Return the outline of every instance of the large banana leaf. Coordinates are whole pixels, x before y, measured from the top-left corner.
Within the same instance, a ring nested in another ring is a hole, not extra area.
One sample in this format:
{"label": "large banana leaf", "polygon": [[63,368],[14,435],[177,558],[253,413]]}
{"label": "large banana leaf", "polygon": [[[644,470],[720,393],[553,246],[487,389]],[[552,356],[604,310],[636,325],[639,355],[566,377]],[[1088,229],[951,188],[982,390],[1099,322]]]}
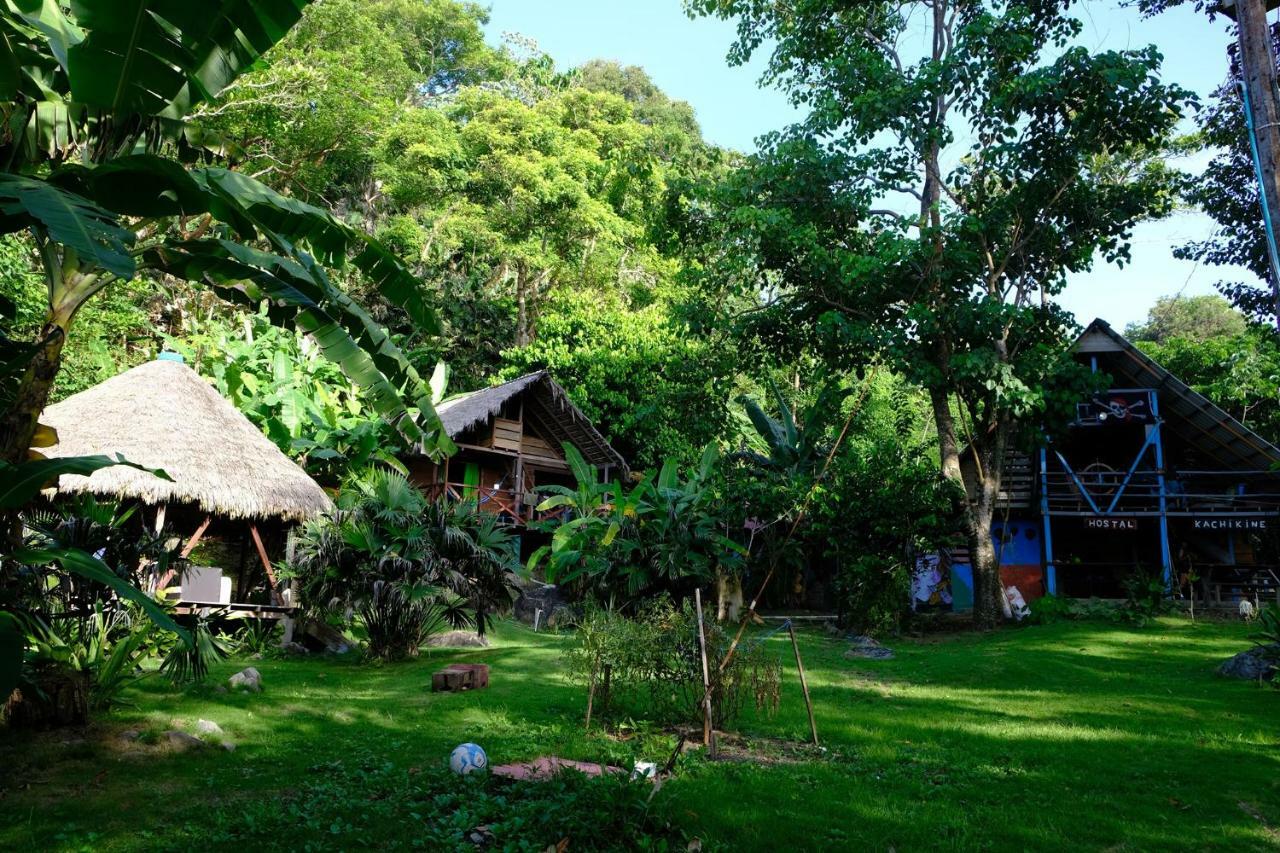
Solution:
{"label": "large banana leaf", "polygon": [[325,262],[338,265],[345,263],[349,253],[355,252],[353,263],[374,283],[385,298],[404,309],[417,328],[430,335],[440,332],[438,319],[422,299],[419,281],[400,259],[365,234],[340,222],[327,211],[296,199],[284,196],[262,183],[242,174],[219,168],[193,169],[192,178],[210,193],[210,212],[234,228],[243,239],[252,239],[259,234],[269,238],[275,234],[293,243],[305,243]]}
{"label": "large banana leaf", "polygon": [[11,510],[20,508],[28,503],[49,483],[61,474],[89,475],[100,469],[117,465],[124,465],[146,471],[166,480],[172,479],[163,470],[148,468],[128,461],[121,456],[93,455],[33,460],[14,465],[0,461],[0,510]]}
{"label": "large banana leaf", "polygon": [[75,101],[109,111],[112,115],[133,114],[181,119],[196,103],[214,98],[262,54],[282,38],[297,21],[309,0],[83,0],[70,0],[73,23],[85,34],[81,40],[66,47],[64,63]]}
{"label": "large banana leaf", "polygon": [[13,560],[30,565],[47,565],[56,562],[66,571],[106,585],[120,597],[138,603],[156,625],[177,634],[187,643],[191,643],[191,635],[187,630],[179,626],[165,610],[151,597],[120,577],[99,559],[79,549],[71,548],[47,547],[19,549],[12,554]]}
{"label": "large banana leaf", "polygon": [[[453,449],[433,408],[430,390],[383,329],[361,307],[329,282],[322,269],[305,254],[292,259],[264,252],[229,240],[206,239],[148,249],[142,260],[150,268],[212,286],[226,297],[255,308],[265,299],[273,322],[294,324],[312,336],[324,355],[367,393],[376,412],[398,428],[408,441],[421,443],[428,453],[435,448],[447,453]],[[418,421],[411,416],[401,397],[402,389],[420,410]]]}
{"label": "large banana leaf", "polygon": [[296,246],[305,245],[327,263],[341,266],[350,258],[389,301],[403,309],[417,329],[429,334],[440,332],[438,318],[423,299],[419,281],[400,259],[363,233],[339,221],[326,210],[283,195],[251,177],[218,167],[187,170],[173,161],[143,153],[119,158],[91,169],[76,164],[58,169],[50,179],[64,190],[82,194],[118,214],[130,216],[170,216],[208,213],[229,226],[243,241],[267,240],[279,252],[292,254]]}
{"label": "large banana leaf", "polygon": [[130,278],[135,272],[135,263],[128,250],[135,238],[134,233],[119,225],[114,214],[84,197],[34,177],[0,173],[0,231],[11,232],[36,224],[46,231],[50,239],[75,250],[84,261],[91,261],[102,268],[123,278]]}

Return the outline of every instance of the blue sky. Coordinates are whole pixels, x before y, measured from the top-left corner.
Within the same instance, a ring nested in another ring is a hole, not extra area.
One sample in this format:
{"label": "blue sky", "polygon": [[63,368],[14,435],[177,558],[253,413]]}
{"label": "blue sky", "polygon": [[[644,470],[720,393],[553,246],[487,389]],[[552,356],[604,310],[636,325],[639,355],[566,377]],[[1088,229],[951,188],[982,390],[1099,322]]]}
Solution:
{"label": "blue sky", "polygon": [[[491,0],[490,40],[497,44],[505,31],[531,37],[564,68],[596,57],[644,67],[659,86],[671,96],[693,105],[708,140],[750,152],[758,135],[784,126],[797,116],[780,92],[757,87],[761,61],[746,68],[730,68],[723,57],[735,34],[732,23],[685,17],[679,0]],[[1144,318],[1148,308],[1160,295],[1210,293],[1218,279],[1250,280],[1248,274],[1173,259],[1170,248],[1210,234],[1213,222],[1202,214],[1188,211],[1159,222],[1143,224],[1135,231],[1132,248],[1133,262],[1122,270],[1099,261],[1091,272],[1074,276],[1061,300],[1083,325],[1099,315],[1118,327]],[[1084,2],[1076,8],[1085,25],[1082,43],[1094,49],[1122,49],[1154,44],[1164,53],[1164,77],[1206,97],[1225,75],[1229,34],[1225,20],[1212,23],[1186,5],[1149,21],[1113,2]]]}

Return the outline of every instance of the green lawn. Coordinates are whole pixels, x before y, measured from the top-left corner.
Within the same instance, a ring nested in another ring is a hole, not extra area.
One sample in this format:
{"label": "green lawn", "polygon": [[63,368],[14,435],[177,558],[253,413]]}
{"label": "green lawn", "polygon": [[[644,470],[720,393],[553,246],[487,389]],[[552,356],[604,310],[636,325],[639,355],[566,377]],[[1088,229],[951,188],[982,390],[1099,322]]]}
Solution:
{"label": "green lawn", "polygon": [[[813,633],[801,639],[826,757],[764,765],[688,760],[678,777],[659,790],[653,806],[687,833],[732,849],[1280,849],[1280,692],[1214,677],[1216,662],[1248,646],[1243,625],[1167,619],[1145,629],[1078,623],[897,642],[896,660],[846,661],[844,643]],[[566,638],[506,625],[492,649],[436,653],[409,664],[379,667],[317,657],[256,661],[266,687],[262,695],[219,695],[211,688],[244,663],[222,665],[209,685],[182,694],[151,678],[129,694],[138,707],[111,712],[83,736],[56,732],[34,738],[0,730],[0,849],[310,848],[407,847],[420,837],[420,813],[396,798],[395,788],[439,767],[454,744],[474,739],[496,764],[551,753],[585,760],[664,760],[674,742],[657,732],[624,740],[581,732],[582,692],[565,683],[557,657]],[[235,738],[239,749],[177,754],[121,741],[117,733],[130,728],[156,732],[203,717],[217,722]],[[793,668],[785,674],[782,709],[772,719],[747,714],[738,727],[752,736],[803,740],[808,725]],[[491,689],[458,695],[429,693],[429,673],[446,660],[485,661],[493,668]],[[790,663],[784,634],[768,641]]]}

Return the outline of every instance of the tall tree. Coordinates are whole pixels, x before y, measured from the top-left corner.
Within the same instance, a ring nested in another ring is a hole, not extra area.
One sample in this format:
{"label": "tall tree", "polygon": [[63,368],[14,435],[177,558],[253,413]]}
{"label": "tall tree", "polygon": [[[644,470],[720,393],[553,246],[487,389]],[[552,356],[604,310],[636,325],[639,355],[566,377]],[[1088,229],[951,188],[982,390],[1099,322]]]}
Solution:
{"label": "tall tree", "polygon": [[1189,93],[1158,81],[1159,55],[1154,48],[1096,53],[1072,44],[1082,30],[1066,3],[933,0],[832,4],[823,0],[691,0],[691,10],[739,22],[729,61],[741,65],[765,44],[771,50],[763,82],[780,85],[809,117],[771,140],[751,168],[727,193],[735,249],[720,256],[750,262],[737,279],[759,294],[761,314],[783,315],[795,327],[812,329],[833,360],[847,362],[874,350],[929,393],[944,477],[963,485],[960,460],[966,444],[976,463],[963,520],[975,568],[975,623],[986,628],[1000,620],[1002,595],[990,530],[1006,450],[1020,425],[1037,424],[1065,406],[1073,391],[1059,380],[1073,375],[1066,365],[1064,339],[1070,322],[1051,302],[1070,272],[1090,267],[1096,256],[1124,262],[1131,225],[1170,207],[1160,170],[1115,168],[1115,160],[1158,145],[1173,131]]}
{"label": "tall tree", "polygon": [[1125,335],[1132,340],[1163,343],[1174,337],[1200,341],[1216,337],[1238,335],[1245,331],[1247,319],[1222,296],[1210,295],[1159,297],[1148,313],[1147,321],[1142,324],[1132,324],[1126,328]]}

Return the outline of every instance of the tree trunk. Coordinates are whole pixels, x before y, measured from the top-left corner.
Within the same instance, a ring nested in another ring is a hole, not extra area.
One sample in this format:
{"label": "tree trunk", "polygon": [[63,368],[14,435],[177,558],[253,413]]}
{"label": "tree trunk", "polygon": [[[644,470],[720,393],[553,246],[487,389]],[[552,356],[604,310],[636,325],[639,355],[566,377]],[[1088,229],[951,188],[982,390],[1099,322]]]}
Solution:
{"label": "tree trunk", "polygon": [[723,622],[725,621],[734,622],[738,620],[744,599],[741,579],[738,575],[721,572],[717,578],[717,621]]}
{"label": "tree trunk", "polygon": [[[1240,0],[1234,5],[1237,11],[1238,39],[1242,78],[1247,88],[1248,107],[1256,141],[1261,187],[1273,236],[1280,230],[1280,175],[1276,169],[1280,164],[1280,105],[1277,101],[1277,71],[1266,14],[1266,0]],[[1272,296],[1276,322],[1280,325],[1280,284],[1277,280],[1276,258],[1272,257]]]}
{"label": "tree trunk", "polygon": [[66,328],[51,318],[44,326],[37,341],[37,348],[21,380],[12,406],[0,416],[0,459],[11,464],[18,464],[25,460],[41,413],[48,402],[54,381],[61,365],[61,358],[66,339]]}
{"label": "tree trunk", "polygon": [[1000,623],[1002,612],[1000,597],[1003,593],[999,577],[999,570],[991,537],[991,528],[999,486],[1007,426],[999,424],[988,434],[975,435],[970,450],[982,475],[979,482],[967,484],[963,476],[960,461],[960,449],[955,422],[951,412],[949,396],[943,388],[930,389],[930,398],[938,433],[942,475],[959,486],[966,498],[962,519],[965,536],[969,547],[974,586],[974,626],[983,630],[994,628]]}

